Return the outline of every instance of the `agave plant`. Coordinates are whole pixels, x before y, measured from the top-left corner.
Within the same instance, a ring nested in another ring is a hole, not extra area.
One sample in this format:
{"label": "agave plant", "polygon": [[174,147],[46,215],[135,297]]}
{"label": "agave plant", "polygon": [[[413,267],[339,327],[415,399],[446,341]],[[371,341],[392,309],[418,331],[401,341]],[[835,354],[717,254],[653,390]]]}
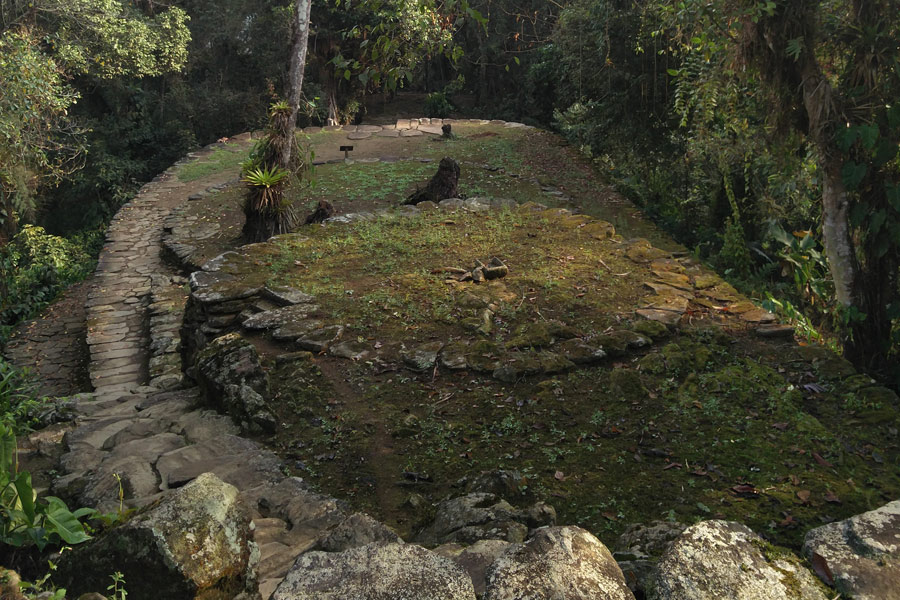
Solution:
{"label": "agave plant", "polygon": [[244,173],[243,182],[249,187],[244,209],[246,220],[243,234],[253,242],[263,241],[274,235],[289,232],[294,223],[294,213],[290,204],[284,197],[284,189],[290,175],[288,171],[277,166],[263,166],[251,169]]}

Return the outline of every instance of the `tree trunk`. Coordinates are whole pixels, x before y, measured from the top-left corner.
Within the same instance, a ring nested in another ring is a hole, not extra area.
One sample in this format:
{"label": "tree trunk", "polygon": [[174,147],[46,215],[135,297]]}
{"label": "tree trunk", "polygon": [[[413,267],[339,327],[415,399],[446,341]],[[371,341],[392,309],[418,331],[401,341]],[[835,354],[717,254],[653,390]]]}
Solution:
{"label": "tree trunk", "polygon": [[859,264],[856,258],[849,222],[849,199],[842,177],[843,162],[831,140],[831,126],[835,116],[832,112],[832,89],[813,55],[806,53],[808,57],[802,68],[802,94],[809,124],[809,136],[816,147],[819,157],[818,161],[821,178],[823,201],[823,228],[825,249],[835,287],[836,299],[844,307],[855,305],[864,310],[864,300],[858,296]]}
{"label": "tree trunk", "polygon": [[488,82],[487,73],[488,61],[487,34],[481,30],[477,25],[475,33],[479,49],[478,72],[477,101],[479,106],[484,106],[488,101],[489,92],[488,91]]}
{"label": "tree trunk", "polygon": [[[302,94],[302,88],[307,55],[311,6],[312,0],[296,0],[293,16],[291,44],[291,57],[289,77],[288,103],[291,109],[290,117],[291,136],[295,126]],[[293,144],[285,144],[280,159],[281,166],[291,165],[291,155]]]}
{"label": "tree trunk", "polygon": [[460,165],[450,157],[445,157],[440,161],[438,170],[424,189],[419,189],[408,197],[404,204],[414,205],[424,201],[430,201],[436,203],[446,199],[458,197],[458,182],[460,174]]}

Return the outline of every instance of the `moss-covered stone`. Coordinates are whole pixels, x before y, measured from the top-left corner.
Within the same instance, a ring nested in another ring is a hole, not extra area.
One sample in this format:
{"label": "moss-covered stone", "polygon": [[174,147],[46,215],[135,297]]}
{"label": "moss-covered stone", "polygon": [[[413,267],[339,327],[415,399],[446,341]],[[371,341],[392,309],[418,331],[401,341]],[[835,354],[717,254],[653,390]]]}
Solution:
{"label": "moss-covered stone", "polygon": [[640,374],[637,370],[621,368],[623,369],[615,369],[610,372],[610,390],[616,395],[622,398],[633,399],[638,399],[645,395],[647,391],[642,381]]}
{"label": "moss-covered stone", "polygon": [[653,342],[668,337],[670,332],[664,324],[657,321],[647,320],[641,320],[631,325],[631,330],[636,333],[651,339]]}
{"label": "moss-covered stone", "polygon": [[492,342],[485,340],[480,340],[470,345],[467,352],[466,357],[467,364],[470,369],[481,372],[493,373],[501,364],[499,348]]}

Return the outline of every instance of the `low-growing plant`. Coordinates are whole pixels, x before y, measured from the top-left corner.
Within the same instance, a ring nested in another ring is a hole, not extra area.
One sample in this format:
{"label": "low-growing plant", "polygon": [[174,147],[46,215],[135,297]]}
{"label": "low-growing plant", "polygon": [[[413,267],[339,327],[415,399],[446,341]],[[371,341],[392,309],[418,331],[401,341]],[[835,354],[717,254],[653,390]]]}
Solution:
{"label": "low-growing plant", "polygon": [[34,410],[41,403],[33,397],[33,387],[27,371],[18,369],[0,357],[0,424],[8,426],[15,433],[21,433],[28,430],[34,421]]}
{"label": "low-growing plant", "polygon": [[428,95],[425,102],[424,111],[426,116],[440,118],[448,117],[453,109],[452,105],[445,94],[442,92],[435,92]]}
{"label": "low-growing plant", "polygon": [[86,508],[71,511],[61,499],[51,496],[39,497],[32,484],[31,473],[18,470],[16,435],[11,428],[0,424],[0,543],[19,548],[33,545],[42,551],[47,545],[78,544],[90,539],[80,519],[94,516],[95,510]]}

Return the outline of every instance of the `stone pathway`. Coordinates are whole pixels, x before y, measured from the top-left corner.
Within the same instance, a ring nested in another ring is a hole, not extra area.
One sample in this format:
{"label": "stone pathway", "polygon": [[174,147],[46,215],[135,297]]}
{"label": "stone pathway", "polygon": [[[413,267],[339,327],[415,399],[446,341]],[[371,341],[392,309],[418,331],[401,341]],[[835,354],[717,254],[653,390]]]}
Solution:
{"label": "stone pathway", "polygon": [[[241,436],[230,418],[201,406],[197,388],[183,389],[179,331],[187,298],[187,280],[179,274],[178,266],[165,263],[160,246],[167,219],[176,207],[187,202],[189,196],[210,191],[210,179],[189,184],[179,181],[176,169],[189,160],[201,160],[215,149],[215,145],[193,154],[144,186],[136,197],[119,211],[112,223],[93,278],[68,293],[64,304],[53,306],[42,318],[21,327],[9,350],[17,364],[40,367],[39,375],[47,380],[43,393],[55,396],[75,395],[68,405],[77,417],[63,438],[57,478],[51,483],[51,492],[78,506],[91,506],[110,513],[120,509],[120,483],[125,507],[141,508],[208,471],[238,488],[254,519],[254,538],[261,551],[260,590],[264,598],[269,596],[298,555],[314,546],[319,537],[349,516],[337,500],[311,492],[301,480],[285,477],[283,463],[273,454]],[[85,376],[80,387],[65,386],[60,382],[73,378],[67,355],[87,357],[91,360],[81,365],[82,373],[89,373],[93,394]],[[249,134],[231,139],[249,143]],[[228,172],[215,188],[234,176]],[[82,347],[76,350],[79,330]]]}
{"label": "stone pathway", "polygon": [[[62,440],[63,452],[51,491],[74,504],[113,512],[126,507],[143,507],[209,471],[236,487],[252,516],[255,541],[260,550],[259,591],[267,599],[299,555],[313,548],[327,548],[329,535],[341,528],[356,531],[360,515],[353,515],[340,501],[314,492],[299,478],[288,477],[279,458],[253,441],[240,437],[232,419],[202,405],[199,388],[184,388],[180,352],[180,336],[188,290],[178,265],[167,265],[161,251],[165,229],[176,230],[180,207],[211,182],[179,182],[176,172],[181,161],[143,188],[136,198],[115,215],[94,277],[36,320],[22,327],[7,350],[16,364],[32,362],[45,382],[44,393],[61,396],[83,391],[88,381],[78,378],[78,340],[89,347],[88,373],[95,392],[78,394],[69,403],[77,418]],[[393,128],[354,128],[348,133],[376,135],[387,131],[429,133],[441,123],[422,119],[398,122]],[[660,266],[658,295],[667,301],[678,296],[682,276]],[[629,257],[637,263],[664,259],[652,255],[650,245],[632,244]],[[168,252],[182,260],[191,255],[190,247],[167,244]],[[454,208],[486,211],[470,198]],[[339,216],[337,222],[375,217],[365,214]],[[190,155],[190,160],[203,160],[215,147]],[[646,308],[664,313],[659,301]],[[85,311],[79,312],[76,305],[84,298]],[[234,139],[248,143],[249,134]],[[214,268],[205,276],[215,278]]]}
{"label": "stone pathway", "polygon": [[85,303],[89,287],[89,282],[82,282],[69,288],[61,298],[35,318],[18,326],[4,350],[4,356],[16,367],[29,369],[35,377],[36,392],[39,396],[62,397],[90,391],[90,381],[88,375],[88,354],[86,342]]}

